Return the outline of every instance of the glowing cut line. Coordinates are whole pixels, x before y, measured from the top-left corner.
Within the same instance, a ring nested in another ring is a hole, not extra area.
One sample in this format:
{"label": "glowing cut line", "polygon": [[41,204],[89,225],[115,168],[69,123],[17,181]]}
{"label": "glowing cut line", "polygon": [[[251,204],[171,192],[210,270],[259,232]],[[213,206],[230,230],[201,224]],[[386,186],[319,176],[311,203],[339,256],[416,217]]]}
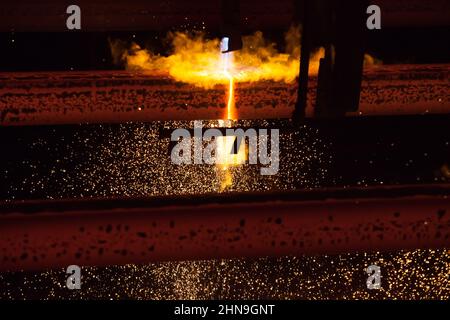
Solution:
{"label": "glowing cut line", "polygon": [[[222,171],[224,175],[222,176],[220,190],[223,191],[228,187],[232,186],[233,182],[233,176],[229,169],[232,166],[243,164],[247,158],[245,144],[241,144],[239,149],[235,155],[230,153],[234,144],[236,137],[231,137],[227,136],[225,137],[219,137],[217,140],[216,153],[219,160],[218,166]],[[236,120],[234,97],[234,81],[232,72],[233,62],[233,52],[226,52],[228,49],[229,39],[228,37],[224,37],[221,42],[220,49],[224,75],[228,78],[229,81],[227,103],[227,111],[225,116],[225,120],[219,120],[219,126],[224,127],[231,127],[231,120]]]}
{"label": "glowing cut line", "polygon": [[234,80],[232,76],[228,74],[229,80],[228,100],[227,107],[227,119],[230,120],[234,120],[233,109],[234,111]]}
{"label": "glowing cut line", "polygon": [[229,47],[229,37],[224,37],[221,42],[220,49],[222,53],[222,57],[223,71],[225,75],[229,80],[228,96],[227,103],[227,109],[226,120],[235,120],[234,109],[234,80],[231,72],[232,68],[233,60],[233,52],[226,52]]}

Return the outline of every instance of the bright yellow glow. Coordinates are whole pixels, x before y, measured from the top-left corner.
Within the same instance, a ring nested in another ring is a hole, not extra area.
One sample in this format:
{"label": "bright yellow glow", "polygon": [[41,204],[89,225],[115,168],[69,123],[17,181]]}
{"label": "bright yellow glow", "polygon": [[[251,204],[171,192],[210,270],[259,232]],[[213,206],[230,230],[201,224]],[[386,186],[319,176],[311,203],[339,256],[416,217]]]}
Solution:
{"label": "bright yellow glow", "polygon": [[[110,42],[114,57],[125,62],[128,69],[148,71],[152,73],[167,73],[176,80],[206,88],[211,88],[217,84],[227,85],[230,81],[229,73],[217,71],[224,69],[224,64],[226,64],[219,49],[220,45],[219,39],[206,40],[202,34],[190,34],[177,32],[169,34],[173,50],[172,54],[168,56],[160,56],[142,48],[134,43],[131,49],[122,47],[119,42]],[[300,33],[298,28],[291,28],[285,36],[286,44],[286,52],[282,53],[278,52],[274,43],[266,41],[261,32],[257,32],[252,35],[243,37],[243,49],[234,52],[232,76],[234,82],[250,82],[264,80],[291,82],[298,76],[299,68],[300,44]],[[320,57],[324,55],[322,49],[311,56],[310,73],[317,73]]]}
{"label": "bright yellow glow", "polygon": [[[247,159],[247,153],[245,141],[242,141],[236,153],[231,153],[236,139],[236,136],[225,136],[216,138],[216,164],[219,171],[219,175],[221,178],[221,183],[220,190],[222,191],[233,185],[233,177],[231,167],[244,164]],[[234,85],[234,74],[235,70],[234,59],[234,52],[229,52],[221,55],[223,63],[223,73],[228,80],[227,104],[226,113],[224,116],[225,121],[219,121],[220,127],[231,127],[232,120],[237,120],[237,114],[235,106]],[[227,43],[224,49],[227,50]]]}
{"label": "bright yellow glow", "polygon": [[[167,74],[179,81],[210,89],[216,85],[228,85],[230,81],[229,73],[221,72],[228,63],[221,52],[219,39],[205,39],[203,33],[186,33],[176,32],[167,34],[172,47],[172,53],[167,56],[161,56],[134,44],[129,48],[125,43],[118,40],[110,41],[113,58],[116,62],[121,61],[125,62],[127,69],[134,70],[147,71],[151,74]],[[265,80],[282,81],[288,83],[294,82],[299,73],[300,53],[300,31],[298,27],[291,27],[285,35],[285,52],[279,52],[274,43],[267,41],[259,31],[251,35],[243,37],[243,49],[233,52],[234,57],[231,63],[233,65],[232,76],[234,83],[243,82],[251,82]],[[312,76],[318,73],[319,61],[324,55],[324,49],[320,48],[312,54],[310,60],[309,72]],[[366,54],[365,59],[365,65],[378,64],[382,62]]]}
{"label": "bright yellow glow", "polygon": [[246,145],[243,141],[240,145],[237,153],[231,153],[232,148],[235,141],[237,137],[231,136],[224,136],[222,137],[218,137],[216,143],[217,151],[216,149],[217,164],[224,170],[228,169],[230,166],[234,166],[246,163],[247,158]]}
{"label": "bright yellow glow", "polygon": [[228,95],[227,104],[227,112],[226,119],[229,120],[237,120],[236,109],[235,111],[234,91],[234,81],[233,76],[229,75],[228,73],[229,83],[228,90],[227,97]]}
{"label": "bright yellow glow", "polygon": [[216,138],[216,158],[217,160],[216,165],[219,170],[219,175],[221,178],[221,191],[225,190],[228,187],[232,186],[233,182],[232,173],[231,168],[240,165],[245,164],[248,157],[248,150],[244,141],[241,142],[239,149],[237,153],[231,153],[232,148],[235,141],[236,137],[232,136],[224,136]]}
{"label": "bright yellow glow", "polygon": [[[206,40],[202,34],[182,33],[178,32],[169,34],[173,52],[168,56],[160,56],[135,44],[130,48],[125,48],[120,41],[111,41],[110,43],[114,60],[121,60],[125,62],[128,69],[133,70],[147,71],[151,74],[167,74],[176,80],[205,88],[211,88],[217,85],[223,85],[227,90],[226,101],[227,107],[223,118],[228,121],[218,121],[221,127],[231,127],[231,120],[237,120],[238,116],[235,104],[235,86],[240,82],[251,82],[264,80],[281,81],[288,83],[295,81],[299,73],[300,53],[300,31],[298,27],[293,27],[285,34],[286,50],[282,54],[277,50],[275,44],[264,39],[262,32],[257,32],[252,35],[243,37],[243,50],[222,54],[220,48],[220,39]],[[223,174],[221,190],[233,185],[231,167],[244,164],[249,153],[243,141],[237,154],[229,154],[235,137],[223,137],[217,139],[216,159],[218,169]],[[318,74],[319,62],[324,55],[324,49],[320,49],[310,56],[309,74]],[[374,64],[376,61],[367,55],[366,64]]]}

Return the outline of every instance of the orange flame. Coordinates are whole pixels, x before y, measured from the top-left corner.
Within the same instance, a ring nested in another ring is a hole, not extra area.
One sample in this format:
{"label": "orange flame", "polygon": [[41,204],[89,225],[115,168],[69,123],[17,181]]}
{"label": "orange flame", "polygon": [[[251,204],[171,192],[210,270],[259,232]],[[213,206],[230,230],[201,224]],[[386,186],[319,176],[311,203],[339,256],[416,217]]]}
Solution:
{"label": "orange flame", "polygon": [[[235,154],[230,154],[235,141],[236,137],[223,136],[225,137],[218,137],[216,141],[216,148],[217,166],[219,170],[219,175],[221,182],[220,191],[224,191],[233,184],[233,177],[231,167],[244,164],[247,158],[247,154],[245,146],[243,142]],[[237,116],[235,108],[234,95],[234,52],[227,52],[222,55],[224,69],[223,71],[229,82],[227,96],[227,106],[225,118],[225,121],[219,121],[219,125],[223,127],[227,127],[231,125],[231,121],[237,119]],[[227,38],[222,40],[221,49],[225,51],[228,49]]]}
{"label": "orange flame", "polygon": [[[219,39],[205,40],[203,33],[186,33],[177,32],[167,34],[172,46],[172,53],[168,56],[162,56],[142,48],[134,43],[131,48],[127,48],[124,43],[118,40],[110,41],[113,58],[116,62],[123,61],[129,70],[139,70],[151,73],[163,73],[168,74],[176,80],[206,88],[211,88],[218,84],[223,85],[229,85],[229,75],[225,72],[218,72],[219,68],[224,66],[225,62],[219,49],[220,45]],[[275,44],[264,39],[262,32],[256,32],[252,35],[243,37],[243,49],[233,53],[233,66],[232,75],[235,82],[250,82],[264,80],[283,81],[287,83],[293,82],[298,75],[300,59],[300,32],[299,27],[291,27],[285,35],[285,52],[279,52]],[[319,48],[315,53],[311,55],[309,73],[315,75],[318,71],[320,58],[324,56],[324,48]],[[378,64],[378,60],[366,55],[366,64]]]}
{"label": "orange flame", "polygon": [[[225,72],[217,72],[219,67],[225,64],[219,49],[220,45],[219,39],[206,40],[202,34],[196,33],[192,34],[176,32],[169,34],[173,50],[169,56],[161,56],[134,44],[128,51],[120,41],[110,41],[111,48],[116,61],[120,60],[125,62],[127,69],[148,71],[154,73],[167,73],[176,80],[206,88],[211,88],[218,84],[225,85],[229,83],[229,75]],[[250,82],[262,80],[269,80],[291,82],[297,77],[299,68],[300,42],[300,33],[298,28],[292,27],[285,36],[286,44],[286,52],[280,53],[276,48],[275,44],[264,39],[262,32],[257,32],[252,35],[243,37],[243,49],[233,53],[233,74],[234,82]],[[324,52],[320,50],[312,56],[310,69],[312,73],[317,73],[320,58]]]}
{"label": "orange flame", "polygon": [[234,80],[232,75],[229,75],[229,83],[227,97],[228,95],[227,104],[227,111],[226,120],[237,120],[236,109],[235,111],[234,91]]}
{"label": "orange flame", "polygon": [[[264,39],[262,32],[257,32],[252,35],[243,37],[243,50],[221,54],[219,39],[208,40],[204,38],[202,33],[192,34],[178,32],[169,34],[173,49],[172,54],[166,57],[155,54],[134,43],[128,51],[120,41],[110,41],[113,57],[117,61],[125,61],[127,69],[169,74],[175,80],[210,89],[216,85],[223,85],[228,86],[226,99],[227,107],[224,117],[225,121],[219,119],[219,125],[223,127],[230,126],[232,120],[237,120],[237,112],[235,106],[235,86],[237,82],[251,82],[263,80],[283,81],[287,83],[294,82],[299,73],[300,53],[300,31],[298,27],[291,27],[285,36],[286,46],[286,52],[280,54],[274,43],[269,42]],[[225,175],[222,179],[221,191],[232,185],[232,175],[229,167],[244,164],[248,156],[244,142],[236,154],[229,154],[235,139],[234,137],[222,137],[217,140],[216,150],[219,162],[217,165]],[[309,74],[317,74],[320,60],[324,55],[324,49],[321,48],[310,57]],[[379,62],[366,54],[366,63],[374,64]]]}

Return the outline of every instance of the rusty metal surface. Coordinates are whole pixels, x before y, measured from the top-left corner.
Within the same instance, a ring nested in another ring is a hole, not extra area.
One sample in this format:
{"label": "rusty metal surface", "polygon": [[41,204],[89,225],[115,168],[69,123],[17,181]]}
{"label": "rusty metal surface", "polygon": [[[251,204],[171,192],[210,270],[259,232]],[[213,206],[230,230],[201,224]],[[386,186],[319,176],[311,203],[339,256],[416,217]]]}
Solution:
{"label": "rusty metal surface", "polygon": [[63,72],[45,73],[30,73],[2,74],[0,82],[2,86],[1,91],[1,123],[5,125],[10,124],[60,124],[90,122],[118,122],[148,120],[164,120],[190,118],[202,119],[206,109],[208,118],[222,119],[225,109],[225,87],[219,87],[213,90],[207,90],[190,85],[178,83],[163,75],[155,76],[142,73],[131,73],[123,71],[97,71],[67,73]]}
{"label": "rusty metal surface", "polygon": [[[146,30],[165,30],[173,28],[219,28],[221,21],[220,0],[173,1],[148,1],[144,0],[122,1],[109,1],[101,0],[93,1],[81,0],[76,3],[82,8],[82,31]],[[21,0],[17,1],[3,1],[0,10],[0,31],[13,31],[17,32],[26,31],[54,31],[63,32],[67,31],[65,21],[67,17],[66,10],[67,6],[74,3],[67,1],[48,0],[40,1]],[[399,0],[395,1],[379,0],[374,3],[382,7],[383,27],[422,26],[437,26],[449,24],[450,1],[446,0]],[[288,28],[294,19],[295,10],[294,1],[290,0],[274,1],[241,0],[241,13],[243,29],[254,30],[262,28]]]}
{"label": "rusty metal surface", "polygon": [[159,199],[99,200],[40,201],[6,204],[0,216],[0,250],[2,258],[0,270],[27,270],[62,267],[75,263],[85,265],[106,265],[174,260],[243,257],[274,256],[347,252],[423,248],[444,248],[449,246],[450,226],[450,216],[449,185],[410,187],[403,186],[353,189],[345,191],[297,191],[282,195],[278,194],[228,195],[170,200]]}
{"label": "rusty metal surface", "polygon": [[[119,71],[81,72],[0,73],[0,125],[27,125],[112,122],[170,120],[219,119],[225,116],[226,98],[226,86],[217,86],[213,89],[205,89],[174,81],[166,75],[151,75],[142,73]],[[450,65],[388,65],[369,68],[364,71],[359,114],[349,114],[355,116],[442,113],[450,113]],[[235,88],[237,113],[240,119],[290,118],[294,109],[296,95],[297,83],[287,84],[283,82],[262,81],[253,83],[238,83]],[[316,78],[312,77],[309,85],[307,116],[311,116],[316,94]]]}

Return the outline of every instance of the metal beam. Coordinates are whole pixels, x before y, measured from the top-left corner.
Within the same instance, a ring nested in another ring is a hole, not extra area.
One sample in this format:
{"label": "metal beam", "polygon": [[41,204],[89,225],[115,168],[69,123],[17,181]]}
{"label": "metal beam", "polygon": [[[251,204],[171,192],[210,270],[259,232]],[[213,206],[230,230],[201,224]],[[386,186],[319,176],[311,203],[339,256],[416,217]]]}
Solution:
{"label": "metal beam", "polygon": [[[154,75],[122,71],[88,71],[84,72],[66,72],[0,73],[0,125],[41,125],[91,123],[112,123],[132,121],[223,119],[226,111],[226,86],[217,86],[212,89],[205,89],[177,82],[166,75]],[[434,113],[450,113],[449,81],[450,65],[390,65],[368,68],[364,70],[359,111],[346,114],[352,116],[421,114]],[[287,84],[283,82],[262,81],[251,83],[237,83],[235,88],[238,119],[270,119],[291,118],[294,111],[297,95],[297,83]],[[317,77],[311,77],[309,82],[306,116],[311,118],[316,99]]]}
{"label": "metal beam", "polygon": [[65,267],[72,264],[85,265],[111,265],[131,263],[147,263],[151,261],[209,259],[216,258],[275,256],[307,254],[328,254],[344,252],[422,248],[448,248],[450,233],[450,185],[424,185],[420,186],[405,186],[297,191],[282,193],[233,194],[137,199],[101,199],[11,202],[2,203],[0,218],[0,271],[13,270],[32,270]]}
{"label": "metal beam", "polygon": [[[221,0],[164,1],[128,0],[103,1],[99,0],[79,0],[75,3],[82,8],[82,32],[109,31],[167,30],[175,28],[186,29],[206,27],[210,30],[220,28],[221,16]],[[67,32],[66,23],[67,16],[66,9],[68,5],[73,4],[71,1],[49,0],[34,1],[30,0],[18,0],[14,1],[3,1],[0,10],[0,32]],[[449,26],[449,19],[450,5],[448,0],[399,0],[395,1],[385,0],[379,0],[374,3],[382,7],[383,21],[383,27],[404,27]],[[294,1],[290,0],[265,1],[253,0],[241,0],[241,13],[243,30],[258,30],[262,28],[282,28],[287,29],[294,20]]]}

